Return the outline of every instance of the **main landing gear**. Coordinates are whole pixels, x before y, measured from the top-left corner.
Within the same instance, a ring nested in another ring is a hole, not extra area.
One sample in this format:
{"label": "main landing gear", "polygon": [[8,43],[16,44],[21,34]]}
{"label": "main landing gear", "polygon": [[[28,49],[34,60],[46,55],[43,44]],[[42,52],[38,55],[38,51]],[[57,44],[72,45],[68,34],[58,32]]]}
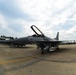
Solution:
{"label": "main landing gear", "polygon": [[[46,46],[45,48],[41,48],[41,52],[42,50],[41,54],[44,54],[45,51],[57,51],[59,50],[59,46],[54,47]],[[52,50],[50,50],[50,49],[51,49]]]}

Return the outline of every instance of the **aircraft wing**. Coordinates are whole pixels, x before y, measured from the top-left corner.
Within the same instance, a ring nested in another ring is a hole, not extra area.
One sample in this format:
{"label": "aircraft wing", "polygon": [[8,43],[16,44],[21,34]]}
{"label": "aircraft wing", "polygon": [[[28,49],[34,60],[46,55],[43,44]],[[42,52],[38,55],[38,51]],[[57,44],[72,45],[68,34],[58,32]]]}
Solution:
{"label": "aircraft wing", "polygon": [[53,44],[59,44],[63,42],[64,41],[60,41],[56,40],[54,41],[39,41],[37,42],[42,43]]}

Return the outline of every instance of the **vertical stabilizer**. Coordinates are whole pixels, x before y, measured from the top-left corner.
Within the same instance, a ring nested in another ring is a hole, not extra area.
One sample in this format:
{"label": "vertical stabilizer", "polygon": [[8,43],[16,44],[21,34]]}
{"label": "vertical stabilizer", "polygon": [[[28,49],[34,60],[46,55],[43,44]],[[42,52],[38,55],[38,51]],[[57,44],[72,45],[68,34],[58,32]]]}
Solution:
{"label": "vertical stabilizer", "polygon": [[58,31],[55,39],[58,40],[59,40],[59,33]]}

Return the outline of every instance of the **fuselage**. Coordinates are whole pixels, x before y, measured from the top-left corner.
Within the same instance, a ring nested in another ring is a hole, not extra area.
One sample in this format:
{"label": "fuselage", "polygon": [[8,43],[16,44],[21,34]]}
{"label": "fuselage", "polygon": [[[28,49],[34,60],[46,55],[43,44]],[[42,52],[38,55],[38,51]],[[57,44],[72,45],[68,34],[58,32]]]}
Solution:
{"label": "fuselage", "polygon": [[45,36],[28,36],[26,37],[20,38],[12,40],[8,40],[6,41],[12,44],[27,44],[38,43],[40,41],[47,41],[54,40],[50,38]]}
{"label": "fuselage", "polygon": [[57,41],[54,39],[52,39],[48,37],[44,36],[37,36],[33,35],[31,36],[30,36],[19,38],[11,40],[6,40],[0,41],[3,43],[10,44],[21,45],[32,44],[36,43],[34,44],[38,43],[41,43],[42,40],[42,42],[45,41]]}

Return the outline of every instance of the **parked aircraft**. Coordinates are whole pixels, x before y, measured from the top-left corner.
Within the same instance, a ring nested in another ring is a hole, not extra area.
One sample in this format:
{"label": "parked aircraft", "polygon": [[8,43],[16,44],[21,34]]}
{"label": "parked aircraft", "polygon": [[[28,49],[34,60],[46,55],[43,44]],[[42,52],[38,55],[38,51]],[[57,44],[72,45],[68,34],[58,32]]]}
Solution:
{"label": "parked aircraft", "polygon": [[0,43],[3,44],[9,44],[10,46],[17,47],[21,47],[27,44],[35,44],[39,47],[37,48],[41,48],[42,54],[46,51],[45,50],[51,51],[50,50],[50,49],[54,51],[59,49],[58,45],[63,41],[59,41],[59,32],[57,32],[56,38],[53,39],[46,36],[38,29],[40,28],[38,28],[34,25],[32,25],[31,28],[35,33],[34,35],[29,36],[15,39],[7,40],[0,40]]}

